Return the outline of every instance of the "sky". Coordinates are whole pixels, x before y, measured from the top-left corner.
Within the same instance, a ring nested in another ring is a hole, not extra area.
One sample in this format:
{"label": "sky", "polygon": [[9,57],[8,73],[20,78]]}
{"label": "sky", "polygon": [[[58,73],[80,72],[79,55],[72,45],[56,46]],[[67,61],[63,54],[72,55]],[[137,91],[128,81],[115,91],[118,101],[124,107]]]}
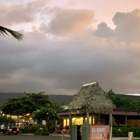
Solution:
{"label": "sky", "polygon": [[83,84],[94,82],[98,82],[104,91],[108,91],[111,89],[118,94],[127,94],[140,93],[140,26],[140,0],[70,0],[21,0],[23,1],[15,0],[0,0],[0,25],[18,31],[24,35],[23,40],[19,41],[12,37],[11,35],[7,36],[0,36],[0,92],[11,92],[24,93],[22,92],[33,93],[44,92],[47,94],[59,94],[74,95],[81,89]]}

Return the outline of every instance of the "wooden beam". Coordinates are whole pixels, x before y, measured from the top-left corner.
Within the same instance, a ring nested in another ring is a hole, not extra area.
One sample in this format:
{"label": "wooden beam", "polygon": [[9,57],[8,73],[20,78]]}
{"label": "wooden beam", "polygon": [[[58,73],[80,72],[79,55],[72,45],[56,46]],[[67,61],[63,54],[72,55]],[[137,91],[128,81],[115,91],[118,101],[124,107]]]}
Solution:
{"label": "wooden beam", "polygon": [[72,140],[72,116],[70,112],[69,115],[69,126],[70,136],[70,140]]}
{"label": "wooden beam", "polygon": [[110,135],[109,140],[112,140],[112,114],[110,114],[109,118],[110,122],[109,120],[110,124]]}
{"label": "wooden beam", "polygon": [[86,113],[87,118],[86,129],[86,134],[87,140],[91,139],[90,138],[90,132],[89,119],[89,112]]}

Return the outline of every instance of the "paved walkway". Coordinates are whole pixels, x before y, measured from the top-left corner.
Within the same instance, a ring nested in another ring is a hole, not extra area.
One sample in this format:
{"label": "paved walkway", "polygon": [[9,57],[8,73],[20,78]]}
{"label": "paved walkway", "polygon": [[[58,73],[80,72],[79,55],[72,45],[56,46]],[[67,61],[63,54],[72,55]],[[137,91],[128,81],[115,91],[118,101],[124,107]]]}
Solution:
{"label": "paved walkway", "polygon": [[[128,140],[128,137],[113,137],[112,140],[118,140],[123,139],[121,140],[125,139],[126,140],[127,139]],[[61,136],[63,135],[60,134],[49,134],[52,136],[58,136],[56,137]],[[70,137],[70,135],[66,134],[64,134],[64,137]],[[140,139],[139,137],[135,137],[132,139]]]}
{"label": "paved walkway", "polygon": [[[128,140],[128,137],[113,137],[112,140],[125,140],[123,139]],[[61,134],[50,134],[51,137],[57,137],[55,138],[59,137],[63,137],[62,136]],[[22,134],[17,134],[19,135],[32,136],[34,136],[34,134],[28,133],[20,133]],[[64,134],[64,137],[68,139],[66,140],[69,140],[70,136],[69,134]],[[137,138],[135,139],[140,139],[139,137],[134,137],[136,138],[132,138],[134,139]],[[3,135],[1,134],[0,134],[1,136]]]}

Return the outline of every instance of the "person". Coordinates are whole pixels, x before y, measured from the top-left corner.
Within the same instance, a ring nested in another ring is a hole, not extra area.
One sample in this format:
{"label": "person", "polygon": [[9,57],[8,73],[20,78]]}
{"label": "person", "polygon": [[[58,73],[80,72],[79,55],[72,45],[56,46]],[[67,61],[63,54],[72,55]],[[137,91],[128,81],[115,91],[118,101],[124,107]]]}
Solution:
{"label": "person", "polygon": [[10,125],[11,127],[10,123],[8,123],[7,128],[8,129],[10,129]]}
{"label": "person", "polygon": [[5,127],[5,125],[3,124],[0,126],[3,133],[4,133]]}
{"label": "person", "polygon": [[5,126],[4,125],[3,123],[1,126],[2,131],[3,130]]}
{"label": "person", "polygon": [[61,131],[61,127],[59,123],[56,125],[57,131],[59,134]]}

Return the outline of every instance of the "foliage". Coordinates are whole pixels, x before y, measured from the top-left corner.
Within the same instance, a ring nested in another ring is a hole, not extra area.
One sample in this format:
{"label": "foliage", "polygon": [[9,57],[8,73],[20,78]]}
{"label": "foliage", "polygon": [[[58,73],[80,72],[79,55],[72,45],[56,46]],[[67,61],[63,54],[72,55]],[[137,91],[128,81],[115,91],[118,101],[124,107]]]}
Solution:
{"label": "foliage", "polygon": [[38,135],[49,135],[49,131],[48,131],[44,129],[41,128],[39,129],[33,134]]}
{"label": "foliage", "polygon": [[[37,94],[33,93],[23,93],[26,95],[22,97],[12,98],[14,99],[8,99],[8,100],[1,108],[2,112],[6,114],[15,115],[20,116],[21,115],[23,119],[28,120],[32,115],[33,119],[37,120],[37,122],[41,124],[42,122],[42,120],[46,120],[47,124],[46,123],[46,128],[51,132],[55,131],[54,120],[58,119],[57,112],[62,111],[63,109],[59,103],[51,103],[49,99],[48,95],[44,95],[44,92],[41,92]],[[26,132],[27,130],[32,133],[33,129],[26,126],[25,130],[23,127],[22,131]]]}
{"label": "foliage", "polygon": [[112,89],[107,93],[110,98],[111,98],[113,102],[116,106],[116,108],[121,110],[125,112],[125,123],[127,126],[127,116],[128,112],[129,112],[135,109],[136,107],[136,103],[132,100],[125,96],[120,96],[114,93],[114,92]]}
{"label": "foliage", "polygon": [[57,113],[63,111],[65,109],[61,106],[63,105],[59,103],[52,103],[51,105],[51,109],[52,107]]}
{"label": "foliage", "polygon": [[107,93],[111,100],[112,98],[112,101],[114,101],[115,95],[114,91],[112,89],[107,92],[109,93]]}
{"label": "foliage", "polygon": [[11,123],[15,123],[15,120],[9,117],[4,116],[0,116],[0,124],[4,123],[5,124]]}
{"label": "foliage", "polygon": [[40,110],[37,110],[32,113],[33,120],[34,119],[35,119],[40,122],[43,120],[50,121],[52,121],[58,118],[57,113],[53,108],[42,107]]}
{"label": "foliage", "polygon": [[120,98],[120,100],[118,106],[120,109],[125,111],[126,112],[132,111],[134,107],[133,100],[132,100],[127,97],[124,97]]}
{"label": "foliage", "polygon": [[58,117],[58,116],[56,111],[52,108],[43,107],[39,110],[37,110],[32,113],[32,117],[35,121],[36,119],[38,123],[42,123],[42,120],[45,120],[46,122],[46,129],[50,132],[52,132],[50,133],[54,132],[55,128],[55,126],[53,125],[56,119],[57,121]]}
{"label": "foliage", "polygon": [[134,105],[135,106],[134,109],[136,111],[139,113],[140,113],[140,98],[139,98],[135,100]]}
{"label": "foliage", "polygon": [[29,128],[35,132],[36,131],[40,128],[41,128],[45,129],[46,127],[44,125],[40,124],[34,124]]}
{"label": "foliage", "polygon": [[14,98],[12,99],[8,99],[8,100],[1,108],[2,112],[6,114],[17,115],[21,115],[26,116],[27,113],[31,113],[36,110],[42,108],[40,107],[46,106],[52,103],[49,100],[49,99],[48,95],[44,95],[44,94],[45,93],[41,92],[37,94],[35,93],[25,93],[25,96],[21,97]]}
{"label": "foliage", "polygon": [[41,92],[37,94],[35,93],[28,93],[24,92],[26,98],[27,98],[36,105],[37,109],[39,109],[44,106],[50,105],[51,103],[49,99],[49,96],[44,94],[46,92]]}
{"label": "foliage", "polygon": [[31,110],[34,110],[35,106],[31,101],[24,97],[17,97],[19,98],[8,99],[8,103],[7,101],[2,107],[2,109],[3,113],[7,114],[16,115],[22,115],[26,114],[33,111]]}
{"label": "foliage", "polygon": [[114,117],[112,117],[112,124],[113,126],[117,126],[117,124]]}
{"label": "foliage", "polygon": [[128,112],[134,109],[135,108],[135,104],[134,104],[133,100],[132,100],[125,96],[120,96],[116,94],[115,93],[112,89],[110,90],[109,90],[107,94],[108,94],[108,95],[112,100],[113,102],[116,106],[116,108],[120,109],[126,112]]}
{"label": "foliage", "polygon": [[140,136],[140,128],[134,127],[129,127],[123,126],[125,127],[113,127],[112,134],[113,132],[113,136],[120,137],[125,137],[123,136],[127,137],[128,136],[128,132],[133,132],[134,137]]}
{"label": "foliage", "polygon": [[21,40],[23,36],[22,34],[16,31],[6,28],[2,26],[0,26],[0,35],[4,35],[2,36],[7,35],[8,35],[9,32],[14,38],[15,38],[19,40]]}
{"label": "foliage", "polygon": [[32,133],[36,132],[39,128],[41,128],[45,129],[46,127],[44,125],[40,124],[33,124],[32,126],[26,125],[24,125],[20,126],[20,131],[23,133]]}

